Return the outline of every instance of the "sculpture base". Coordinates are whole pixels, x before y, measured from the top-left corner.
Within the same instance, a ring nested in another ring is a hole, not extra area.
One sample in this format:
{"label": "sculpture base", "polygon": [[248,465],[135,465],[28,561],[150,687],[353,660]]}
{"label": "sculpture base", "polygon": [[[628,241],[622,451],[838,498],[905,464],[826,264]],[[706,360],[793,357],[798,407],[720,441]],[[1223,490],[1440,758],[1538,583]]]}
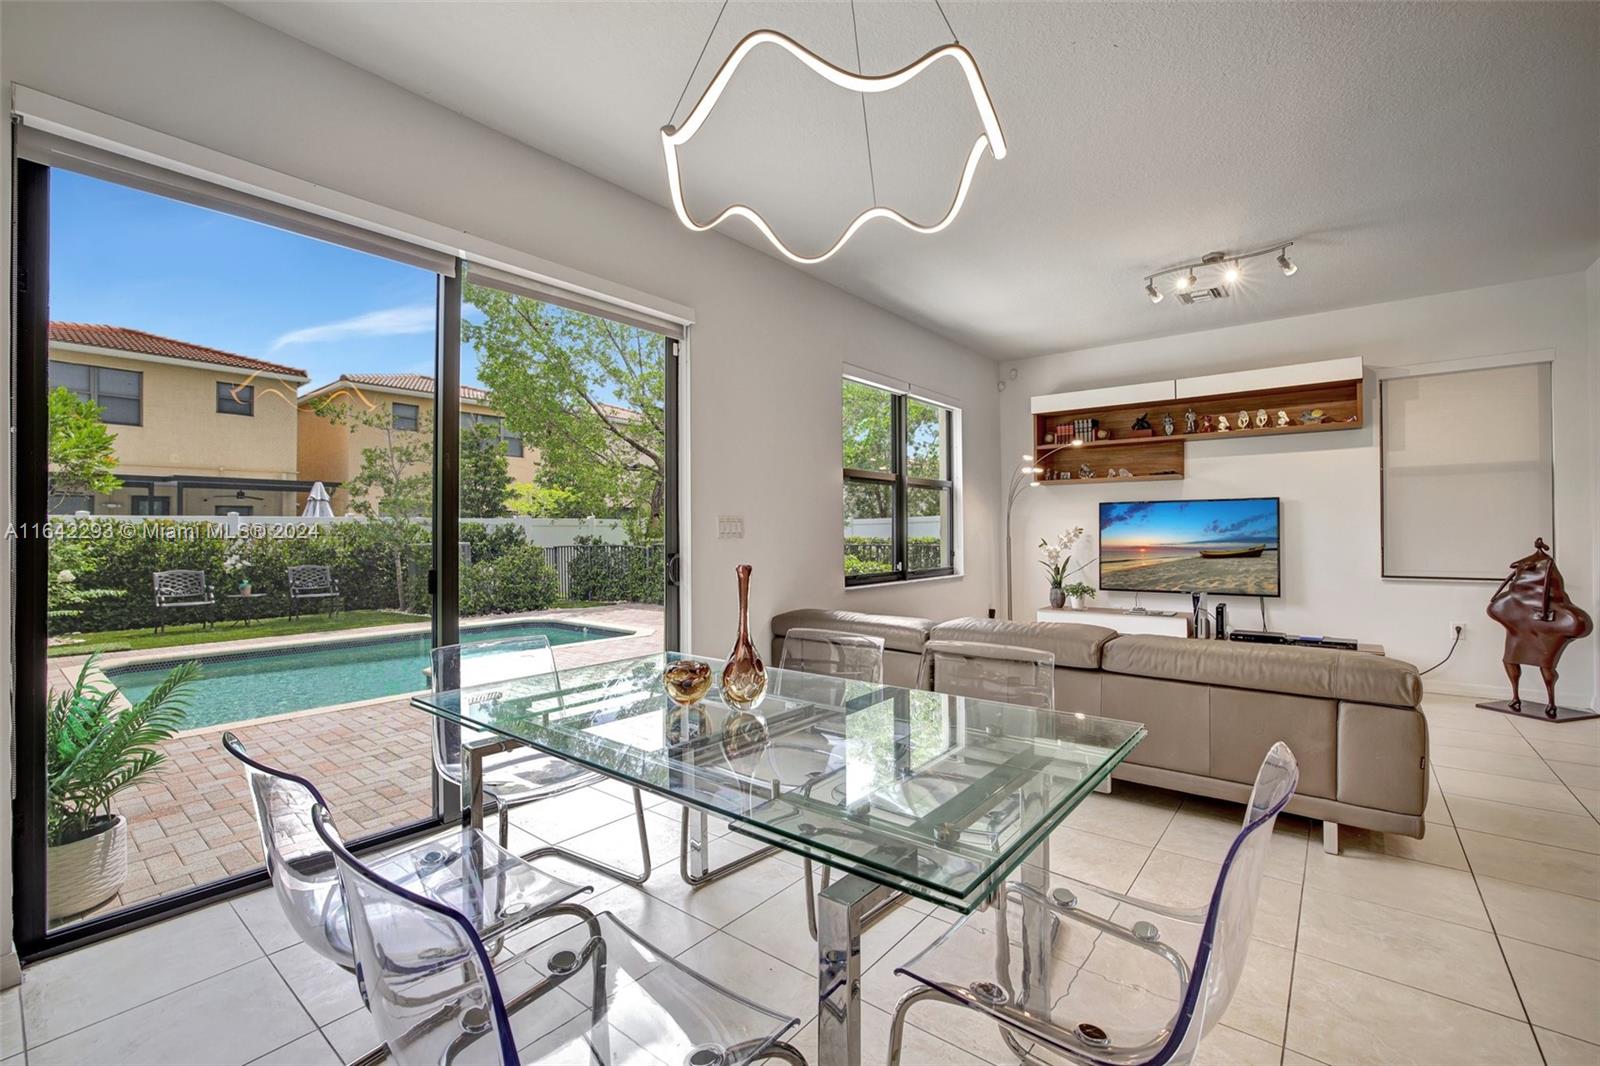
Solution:
{"label": "sculpture base", "polygon": [[1477,703],[1477,707],[1520,717],[1558,723],[1600,718],[1600,712],[1558,706],[1550,709],[1546,703],[1529,700],[1522,701],[1520,710],[1514,709],[1508,700]]}

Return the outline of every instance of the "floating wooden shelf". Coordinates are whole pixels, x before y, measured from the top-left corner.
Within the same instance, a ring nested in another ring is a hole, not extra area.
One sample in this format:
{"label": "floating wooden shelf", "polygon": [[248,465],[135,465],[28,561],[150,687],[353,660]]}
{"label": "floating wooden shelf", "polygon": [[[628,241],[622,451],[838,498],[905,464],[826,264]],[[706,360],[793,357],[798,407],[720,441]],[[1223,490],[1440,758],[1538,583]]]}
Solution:
{"label": "floating wooden shelf", "polygon": [[[1184,455],[1187,442],[1359,429],[1365,424],[1360,360],[1335,360],[1330,362],[1169,382],[1159,382],[1034,398],[1033,441],[1043,471],[1038,480],[1049,485],[1128,480],[1175,480],[1184,477]],[[1249,428],[1189,433],[1181,432],[1186,411],[1192,410],[1198,419],[1228,417],[1231,422],[1243,410],[1252,419]],[[1069,442],[1074,420],[1093,420],[1110,438]],[[1140,414],[1156,429],[1153,436],[1127,437]],[[1181,430],[1167,436],[1161,432],[1162,414],[1171,414]],[[1128,469],[1131,477],[1106,479],[1107,469]],[[1322,421],[1304,422],[1303,411],[1321,410]],[[1253,416],[1264,409],[1269,423],[1257,429]],[[1336,379],[1304,380],[1321,372],[1345,375]],[[1079,469],[1085,463],[1094,471],[1094,478],[1081,479]],[[1276,425],[1277,412],[1284,411],[1292,422],[1283,426]],[[1240,386],[1229,391],[1197,392],[1226,385]]]}

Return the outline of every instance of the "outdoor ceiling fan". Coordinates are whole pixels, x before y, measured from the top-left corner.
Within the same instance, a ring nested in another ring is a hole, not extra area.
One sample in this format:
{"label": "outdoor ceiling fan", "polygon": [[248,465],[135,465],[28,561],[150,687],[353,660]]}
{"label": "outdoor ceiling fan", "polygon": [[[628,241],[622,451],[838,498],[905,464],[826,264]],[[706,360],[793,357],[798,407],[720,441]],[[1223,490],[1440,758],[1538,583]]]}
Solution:
{"label": "outdoor ceiling fan", "polygon": [[240,489],[234,493],[235,500],[246,500],[261,501],[265,498],[259,496],[247,494],[244,490]]}

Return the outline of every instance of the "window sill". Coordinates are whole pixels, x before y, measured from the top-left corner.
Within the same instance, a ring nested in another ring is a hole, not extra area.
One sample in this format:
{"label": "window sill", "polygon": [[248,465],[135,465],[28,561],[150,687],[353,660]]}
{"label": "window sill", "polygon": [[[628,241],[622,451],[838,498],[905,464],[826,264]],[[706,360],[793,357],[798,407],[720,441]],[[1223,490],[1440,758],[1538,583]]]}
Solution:
{"label": "window sill", "polygon": [[952,574],[947,574],[925,577],[911,578],[901,581],[890,581],[855,585],[847,584],[843,587],[846,593],[900,588],[931,583],[958,581],[964,578],[964,573],[959,571]]}

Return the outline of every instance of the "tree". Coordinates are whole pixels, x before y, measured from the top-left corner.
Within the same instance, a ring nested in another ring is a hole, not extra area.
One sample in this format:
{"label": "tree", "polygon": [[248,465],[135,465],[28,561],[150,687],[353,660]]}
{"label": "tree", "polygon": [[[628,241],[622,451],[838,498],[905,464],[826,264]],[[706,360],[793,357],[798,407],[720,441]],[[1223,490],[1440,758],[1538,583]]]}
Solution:
{"label": "tree", "polygon": [[[893,454],[892,413],[893,393],[845,378],[842,388],[842,443],[845,468],[890,471]],[[942,466],[947,452],[945,409],[919,400],[906,399],[906,471],[909,476],[936,479],[949,479]],[[887,517],[891,491],[879,483],[847,482],[846,518]],[[911,515],[938,514],[938,501],[931,492],[914,493],[909,500]]]}
{"label": "tree", "polygon": [[542,487],[533,482],[521,482],[513,485],[507,507],[514,514],[546,518],[585,518],[588,514],[580,508],[581,501],[572,493],[559,487]]}
{"label": "tree", "polygon": [[507,501],[513,481],[508,472],[509,467],[506,450],[498,424],[479,423],[463,428],[460,439],[459,502],[461,517],[484,518],[498,518],[508,515]]}
{"label": "tree", "polygon": [[432,498],[433,411],[422,412],[414,429],[396,428],[392,405],[367,409],[344,400],[314,404],[315,413],[354,432],[364,428],[378,431],[380,443],[362,449],[362,468],[344,486],[350,497],[350,510],[381,528],[392,562],[397,609],[407,608],[406,560],[418,543],[428,536],[428,526],[415,520],[431,516]]}
{"label": "tree", "polygon": [[463,339],[479,353],[478,377],[489,390],[491,405],[505,414],[507,428],[542,453],[536,486],[564,491],[578,514],[614,515],[620,512],[634,515],[652,535],[659,531],[665,504],[665,465],[664,340],[656,333],[489,288],[467,285],[464,298],[483,315],[482,321],[463,321]]}
{"label": "tree", "polygon": [[65,387],[58,387],[50,391],[48,399],[49,431],[48,457],[49,471],[48,496],[53,499],[73,495],[109,494],[121,487],[122,482],[113,472],[118,464],[114,449],[116,437],[101,420],[102,409],[91,401],[80,398]]}

